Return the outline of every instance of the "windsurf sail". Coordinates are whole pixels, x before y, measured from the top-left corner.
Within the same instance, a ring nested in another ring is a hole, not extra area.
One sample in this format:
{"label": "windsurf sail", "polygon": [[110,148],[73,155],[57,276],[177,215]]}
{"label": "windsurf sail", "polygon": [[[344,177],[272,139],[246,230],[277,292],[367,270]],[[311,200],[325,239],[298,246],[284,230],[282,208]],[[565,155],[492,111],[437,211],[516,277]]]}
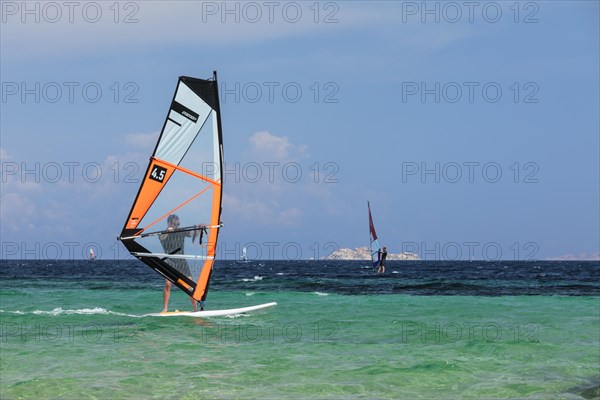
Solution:
{"label": "windsurf sail", "polygon": [[380,259],[380,254],[381,247],[379,244],[376,232],[374,226],[369,201],[368,204],[369,226],[370,248],[372,264],[373,268],[375,268],[379,265]]}
{"label": "windsurf sail", "polygon": [[248,260],[247,255],[247,248],[244,246],[242,250],[242,254],[241,259],[242,261],[246,261]]}
{"label": "windsurf sail", "polygon": [[223,147],[217,78],[215,71],[212,78],[207,80],[183,76],[179,78],[169,110],[140,187],[119,238],[131,254],[159,273],[197,301],[205,300],[208,290],[216,252],[218,234],[221,227],[222,175]]}

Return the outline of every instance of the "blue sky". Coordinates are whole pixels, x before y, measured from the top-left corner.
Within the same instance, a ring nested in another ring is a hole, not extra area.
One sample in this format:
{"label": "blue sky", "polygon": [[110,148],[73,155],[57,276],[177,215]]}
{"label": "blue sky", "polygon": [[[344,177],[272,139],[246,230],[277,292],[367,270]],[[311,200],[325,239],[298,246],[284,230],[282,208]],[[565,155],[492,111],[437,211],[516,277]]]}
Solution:
{"label": "blue sky", "polygon": [[358,247],[368,245],[366,201],[370,200],[379,239],[391,252],[414,251],[427,259],[507,259],[586,258],[600,251],[599,3],[593,1],[485,2],[192,2],[186,1],[45,3],[2,1],[1,52],[1,256],[11,258],[81,258],[91,246],[104,258],[126,258],[126,251],[115,239],[123,225],[168,108],[178,76],[210,77],[214,69],[219,73],[226,166],[219,257],[234,260],[246,244],[251,258],[275,259],[320,258],[339,247]]}

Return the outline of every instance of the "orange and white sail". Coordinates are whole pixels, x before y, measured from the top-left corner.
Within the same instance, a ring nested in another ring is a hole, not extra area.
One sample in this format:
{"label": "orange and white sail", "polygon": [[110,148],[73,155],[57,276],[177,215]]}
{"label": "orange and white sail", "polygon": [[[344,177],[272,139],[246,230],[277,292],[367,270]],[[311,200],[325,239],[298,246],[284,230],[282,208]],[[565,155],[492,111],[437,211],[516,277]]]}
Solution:
{"label": "orange and white sail", "polygon": [[216,252],[217,240],[221,223],[222,177],[223,147],[217,78],[215,72],[212,78],[207,80],[180,76],[167,116],[138,192],[119,238],[132,254],[198,301],[204,300],[208,291],[209,283]]}

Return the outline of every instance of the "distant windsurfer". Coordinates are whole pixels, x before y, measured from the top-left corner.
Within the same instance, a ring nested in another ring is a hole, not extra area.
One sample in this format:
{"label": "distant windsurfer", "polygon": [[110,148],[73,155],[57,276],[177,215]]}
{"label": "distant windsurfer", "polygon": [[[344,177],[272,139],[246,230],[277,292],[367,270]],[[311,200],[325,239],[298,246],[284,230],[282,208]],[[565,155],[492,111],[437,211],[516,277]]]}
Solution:
{"label": "distant windsurfer", "polygon": [[387,249],[385,245],[379,252],[379,257],[380,261],[379,262],[378,269],[377,273],[385,273],[385,266],[384,264],[387,257]]}
{"label": "distant windsurfer", "polygon": [[[176,214],[172,214],[167,217],[167,231],[176,231],[172,233],[164,233],[159,235],[160,241],[164,249],[166,254],[185,254],[184,249],[185,237],[190,237],[195,238],[197,234],[197,230],[178,231],[180,224],[179,218]],[[191,272],[186,260],[181,258],[172,258],[165,261],[171,266],[184,275],[192,279]],[[170,291],[172,284],[170,280],[165,280],[165,286],[163,294],[163,299],[164,305],[163,312],[167,312],[170,296]],[[198,311],[196,300],[190,297],[194,311]],[[204,308],[204,300],[201,303],[201,312]]]}

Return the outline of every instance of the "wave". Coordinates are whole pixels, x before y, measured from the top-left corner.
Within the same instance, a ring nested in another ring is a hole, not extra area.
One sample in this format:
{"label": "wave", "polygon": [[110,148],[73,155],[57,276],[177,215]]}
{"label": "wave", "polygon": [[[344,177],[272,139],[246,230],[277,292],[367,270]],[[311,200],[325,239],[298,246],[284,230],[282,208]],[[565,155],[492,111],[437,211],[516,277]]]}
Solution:
{"label": "wave", "polygon": [[[390,261],[385,274],[375,274],[365,261],[330,261],[325,262],[319,261],[267,261],[260,263],[268,268],[258,268],[255,263],[241,265],[234,261],[221,261],[211,283],[220,290],[259,291],[291,291],[347,294],[354,295],[379,294],[504,296],[509,295],[545,295],[600,296],[600,262],[533,262],[513,261],[491,262],[452,262],[422,261],[418,262]],[[97,262],[92,270],[83,268],[76,262],[67,262],[60,266],[47,267],[42,261],[14,262],[5,260],[0,268],[0,279],[5,296],[22,296],[39,290],[71,290],[76,287],[83,290],[105,291],[110,290],[153,290],[163,285],[164,279],[149,272],[147,267],[138,262]],[[90,312],[102,313],[101,309]],[[91,311],[76,311],[82,313]]]}
{"label": "wave", "polygon": [[254,279],[246,278],[241,279],[242,282],[247,282],[260,281],[264,278],[261,276],[254,276]]}
{"label": "wave", "polygon": [[52,316],[71,315],[115,315],[133,317],[138,317],[140,316],[129,314],[116,312],[112,311],[99,307],[92,308],[74,309],[62,309],[61,307],[57,307],[50,311],[40,310],[28,311],[12,310],[14,311],[4,310],[0,310],[0,313],[5,313],[25,315],[27,314],[40,315]]}

